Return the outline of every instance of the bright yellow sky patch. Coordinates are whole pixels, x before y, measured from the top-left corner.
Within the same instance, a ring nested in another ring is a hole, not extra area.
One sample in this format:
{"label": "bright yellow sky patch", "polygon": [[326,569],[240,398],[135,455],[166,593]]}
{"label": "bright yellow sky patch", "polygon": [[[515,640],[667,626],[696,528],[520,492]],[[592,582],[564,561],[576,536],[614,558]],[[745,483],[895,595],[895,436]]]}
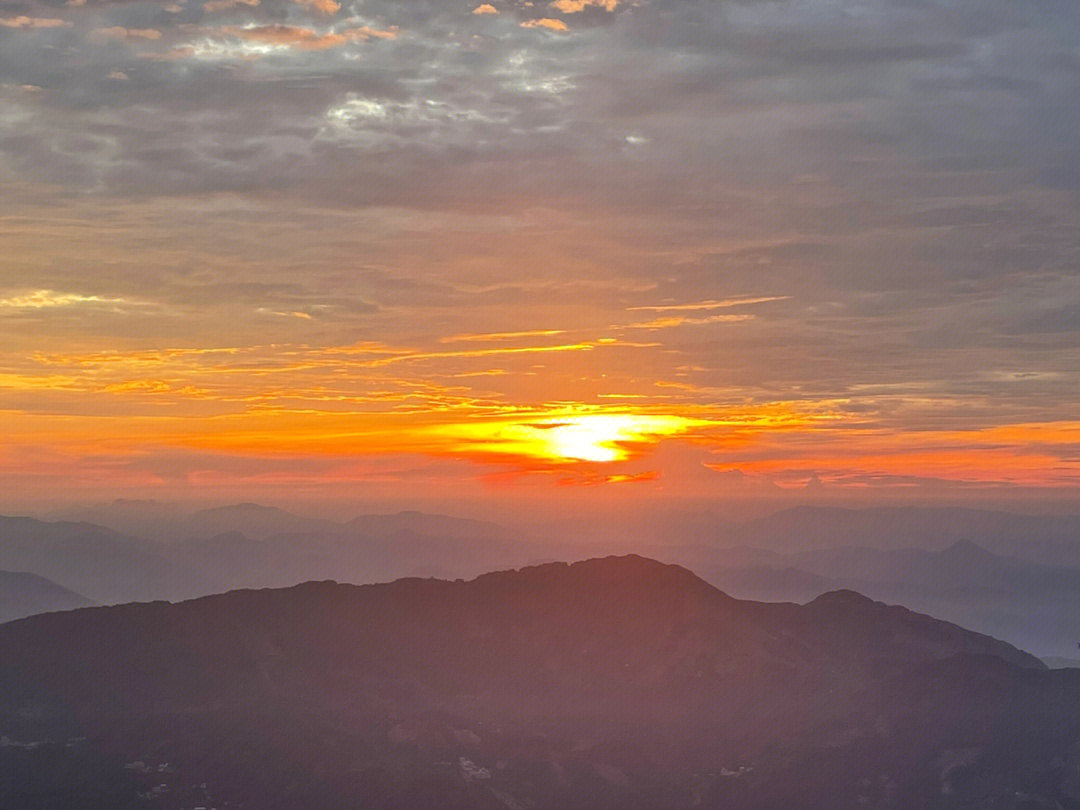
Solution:
{"label": "bright yellow sky patch", "polygon": [[631,456],[631,445],[650,445],[665,437],[676,436],[706,423],[700,420],[670,415],[619,413],[594,413],[545,418],[527,421],[483,423],[445,426],[461,441],[461,449],[516,455],[551,462],[611,462],[625,460]]}

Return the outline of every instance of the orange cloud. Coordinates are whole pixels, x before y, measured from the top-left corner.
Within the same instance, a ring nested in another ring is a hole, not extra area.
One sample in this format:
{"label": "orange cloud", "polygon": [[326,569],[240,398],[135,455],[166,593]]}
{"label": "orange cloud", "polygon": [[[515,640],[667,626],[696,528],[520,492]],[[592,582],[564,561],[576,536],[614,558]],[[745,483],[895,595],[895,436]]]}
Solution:
{"label": "orange cloud", "polygon": [[748,314],[733,314],[729,315],[717,315],[695,318],[680,316],[664,317],[645,322],[625,324],[612,328],[635,329],[658,329],[671,328],[686,325],[700,325],[716,323],[737,322],[753,320],[755,316]]}
{"label": "orange cloud", "polygon": [[498,10],[492,5],[487,2],[476,7],[472,10],[472,14],[476,15],[493,14],[499,14]]}
{"label": "orange cloud", "polygon": [[544,330],[531,330],[512,332],[478,333],[474,334],[468,333],[444,337],[439,339],[439,343],[469,342],[474,341],[494,341],[527,337],[534,337],[553,336],[565,334],[565,330],[555,329],[548,329]]}
{"label": "orange cloud", "polygon": [[558,32],[563,32],[568,31],[568,26],[561,20],[554,18],[539,18],[522,22],[520,27],[530,28],[534,28],[538,27],[547,29]]}
{"label": "orange cloud", "polygon": [[57,307],[64,307],[89,304],[122,303],[123,299],[111,298],[95,295],[87,295],[76,293],[63,293],[46,289],[40,289],[27,292],[0,299],[0,308],[23,309],[39,309]]}
{"label": "orange cloud", "polygon": [[321,33],[309,28],[282,24],[273,24],[247,27],[235,26],[225,26],[212,30],[214,34],[229,36],[248,41],[288,47],[294,47],[305,50],[320,50],[339,46],[348,42],[361,41],[371,38],[395,38],[397,29],[381,30],[366,26],[334,32]]}
{"label": "orange cloud", "polygon": [[1069,452],[1061,453],[1058,448],[1080,447],[1080,423],[1055,422],[996,426],[966,431],[919,431],[843,430],[832,435],[810,434],[796,446],[771,441],[764,435],[725,455],[733,456],[728,461],[706,464],[710,469],[762,476],[778,480],[860,482],[868,478],[935,479],[968,483],[1044,486],[1074,486],[1080,482],[1080,459]]}
{"label": "orange cloud", "polygon": [[70,22],[64,20],[53,18],[37,18],[21,15],[11,18],[0,18],[0,27],[41,29],[70,26]]}
{"label": "orange cloud", "polygon": [[230,9],[241,5],[245,5],[251,7],[259,6],[260,0],[211,0],[203,5],[203,11],[209,13],[213,13]]}
{"label": "orange cloud", "polygon": [[581,470],[572,475],[565,476],[557,480],[557,486],[597,486],[607,484],[636,483],[654,482],[661,478],[659,471],[653,470],[635,474],[619,474],[607,475],[599,473],[594,470]]}
{"label": "orange cloud", "polygon": [[549,346],[525,346],[440,352],[409,352],[367,361],[366,366],[381,366],[395,363],[450,358],[472,358],[502,355],[555,353],[581,351],[590,351],[600,345],[599,343],[584,342]]}
{"label": "orange cloud", "polygon": [[570,14],[579,13],[588,7],[597,7],[609,12],[613,12],[618,6],[619,0],[556,0],[548,4],[563,13]]}
{"label": "orange cloud", "polygon": [[341,6],[336,0],[293,0],[296,4],[313,10],[328,16],[335,14],[340,10]]}

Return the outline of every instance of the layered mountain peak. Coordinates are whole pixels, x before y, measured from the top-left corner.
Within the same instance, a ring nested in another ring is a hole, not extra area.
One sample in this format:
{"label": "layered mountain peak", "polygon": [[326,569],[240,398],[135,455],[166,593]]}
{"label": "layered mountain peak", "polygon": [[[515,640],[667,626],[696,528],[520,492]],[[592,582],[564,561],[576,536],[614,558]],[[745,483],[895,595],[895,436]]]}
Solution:
{"label": "layered mountain peak", "polygon": [[999,556],[992,553],[969,539],[960,539],[940,552],[940,556],[954,562],[971,563],[977,563],[1000,560]]}
{"label": "layered mountain peak", "polygon": [[572,563],[554,562],[528,566],[515,570],[489,573],[477,578],[474,582],[486,584],[495,582],[514,583],[557,590],[571,588],[605,589],[629,586],[647,594],[650,590],[679,588],[720,594],[716,589],[682,566],[664,563],[635,554],[589,559]]}
{"label": "layered mountain peak", "polygon": [[887,662],[902,664],[921,661],[940,660],[961,655],[980,655],[998,658],[1018,667],[1029,669],[1044,669],[1045,665],[1037,658],[1003,641],[910,610],[904,607],[875,601],[852,590],[842,589],[823,594],[804,606],[805,631],[813,637],[813,644],[827,651],[833,660],[856,660],[879,664]]}
{"label": "layered mountain peak", "polygon": [[836,589],[822,594],[811,601],[809,605],[815,608],[832,609],[856,609],[865,608],[875,604],[874,600],[850,589]]}

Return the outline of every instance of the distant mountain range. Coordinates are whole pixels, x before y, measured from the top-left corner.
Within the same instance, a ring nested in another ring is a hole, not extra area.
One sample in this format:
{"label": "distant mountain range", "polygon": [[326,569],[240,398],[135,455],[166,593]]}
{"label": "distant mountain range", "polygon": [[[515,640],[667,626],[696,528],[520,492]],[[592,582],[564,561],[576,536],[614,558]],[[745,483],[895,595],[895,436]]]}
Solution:
{"label": "distant mountain range", "polygon": [[[852,509],[817,506],[800,506],[745,520],[735,520],[716,511],[694,509],[632,510],[595,519],[561,519],[531,526],[528,535],[546,542],[577,542],[597,548],[658,548],[709,549],[745,546],[785,553],[843,546],[888,549],[922,548],[939,551],[967,539],[994,553],[1052,565],[1080,567],[1080,515],[1028,515],[973,508],[899,506]],[[280,534],[314,534],[336,530],[349,521],[297,515],[278,508],[249,503],[195,510],[168,503],[123,499],[104,504],[66,510],[49,518],[63,522],[92,523],[125,534],[161,542],[237,532],[259,539]],[[435,514],[432,519],[486,525],[504,535],[522,536],[523,531]],[[355,518],[360,523],[391,515]]]}
{"label": "distant mountain range", "polygon": [[782,554],[743,549],[714,555],[714,563],[701,562],[693,567],[706,579],[727,592],[743,598],[773,601],[804,601],[833,588],[852,588],[880,600],[895,602],[1016,642],[1043,655],[1068,655],[1076,651],[1080,633],[1080,569],[1050,566],[994,554],[964,539],[940,551],[920,549],[831,548]]}
{"label": "distant mountain range", "polygon": [[567,522],[530,537],[493,523],[417,512],[360,516],[348,521],[306,517],[252,503],[192,511],[148,501],[119,501],[79,512],[110,524],[0,517],[0,569],[33,572],[99,603],[189,598],[244,587],[282,587],[302,581],[328,579],[356,583],[386,581],[405,576],[470,577],[485,571],[553,559],[584,559],[600,553],[636,552],[686,566],[733,595],[757,600],[805,602],[826,591],[845,588],[906,605],[1006,639],[1047,657],[1075,657],[1080,634],[1080,518],[1037,517],[964,509],[889,508],[857,510],[800,507],[738,524],[703,512],[655,516],[632,529],[617,521],[595,529],[596,538]]}
{"label": "distant mountain range", "polygon": [[0,736],[0,763],[17,763],[21,781],[0,784],[0,805],[20,790],[28,808],[47,791],[56,807],[166,807],[153,796],[190,797],[191,806],[294,808],[673,808],[773,809],[1075,807],[1080,798],[1080,671],[1048,671],[1036,658],[1000,641],[848,591],[829,592],[803,606],[734,600],[684,569],[631,555],[488,574],[468,582],[413,579],[360,587],[316,582],[279,590],[239,591],[177,604],[139,604],[42,615],[0,626]]}
{"label": "distant mountain range", "polygon": [[31,573],[22,572],[0,571],[0,623],[40,613],[75,609],[92,605],[91,601],[44,578]]}
{"label": "distant mountain range", "polygon": [[896,549],[919,548],[942,550],[962,541],[971,541],[996,554],[1020,557],[1043,564],[1080,567],[1080,516],[1026,515],[996,511],[951,507],[914,507],[906,506],[853,509],[808,506],[786,510],[741,525],[736,534],[762,547],[792,551],[844,546]]}
{"label": "distant mountain range", "polygon": [[362,516],[343,523],[302,518],[273,508],[244,504],[233,507],[202,511],[163,526],[152,538],[166,533],[171,539],[143,539],[87,522],[45,522],[26,517],[0,517],[0,567],[35,572],[102,603],[188,598],[243,587],[283,586],[314,579],[335,579],[354,582],[384,581],[408,575],[472,576],[493,566],[519,565],[536,558],[538,549],[513,537],[507,529],[484,522],[416,512]]}
{"label": "distant mountain range", "polygon": [[389,514],[364,514],[346,521],[298,515],[280,508],[248,502],[196,510],[186,510],[178,505],[153,501],[120,499],[106,504],[66,510],[58,516],[62,521],[90,522],[124,534],[139,536],[161,543],[237,533],[256,539],[285,535],[329,535],[347,530],[378,535],[406,531],[430,535],[507,537],[508,529],[482,521],[405,510]]}
{"label": "distant mountain range", "polygon": [[26,517],[0,517],[0,569],[32,572],[100,603],[157,598],[174,598],[184,593],[188,578],[195,574],[178,569],[156,544],[89,523],[73,522],[45,522]]}
{"label": "distant mountain range", "polygon": [[564,520],[554,524],[557,535],[586,537],[599,545],[638,545],[690,554],[697,550],[707,554],[719,548],[749,547],[782,553],[841,547],[862,547],[889,550],[916,548],[939,551],[967,539],[994,553],[1055,566],[1080,567],[1080,515],[1028,515],[989,510],[953,507],[892,506],[853,509],[818,506],[800,506],[745,520],[734,520],[721,513],[691,509],[672,509],[638,513],[628,509],[625,514],[587,520]]}

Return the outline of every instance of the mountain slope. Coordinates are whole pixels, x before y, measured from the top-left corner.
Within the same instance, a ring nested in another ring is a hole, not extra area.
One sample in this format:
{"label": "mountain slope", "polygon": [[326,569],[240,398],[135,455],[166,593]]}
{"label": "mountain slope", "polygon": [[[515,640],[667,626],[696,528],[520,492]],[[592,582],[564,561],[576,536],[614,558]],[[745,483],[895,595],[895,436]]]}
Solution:
{"label": "mountain slope", "polygon": [[93,524],[73,522],[45,522],[26,517],[0,517],[0,569],[32,572],[98,602],[110,602],[154,598],[173,598],[188,591],[189,572],[182,570],[165,558],[153,544]]}
{"label": "mountain slope", "polygon": [[[134,604],[39,616],[0,626],[0,734],[25,739],[86,734],[95,748],[125,761],[154,756],[176,769],[176,780],[212,785],[217,799],[269,808],[404,807],[672,808],[861,807],[857,786],[867,771],[909,775],[901,791],[924,808],[927,795],[941,797],[943,775],[934,763],[949,750],[972,747],[990,757],[996,746],[1022,744],[1035,753],[1080,739],[1080,679],[1046,671],[1038,660],[1002,642],[849,592],[831,592],[805,605],[744,602],[727,596],[684,569],[633,556],[492,573],[467,582],[411,579],[364,587],[317,582],[280,590],[239,591],[178,604]],[[1023,777],[1003,770],[1005,791]],[[1055,736],[1044,740],[1041,729],[1052,721]]]}
{"label": "mountain slope", "polygon": [[[183,599],[244,587],[281,587],[303,581],[330,578],[356,582],[375,582],[416,575],[474,576],[493,567],[519,565],[537,556],[537,549],[496,524],[414,512],[361,516],[345,524],[303,518],[275,509],[248,503],[208,510],[164,523],[147,539],[125,535],[102,526],[81,522],[46,522],[27,517],[0,517],[0,569],[23,570],[41,575],[101,603],[162,599]],[[137,503],[136,514],[142,514],[145,506]]]}
{"label": "mountain slope", "polygon": [[[319,683],[331,694],[342,673],[395,672],[395,689],[409,687],[436,703],[441,692],[467,697],[476,677],[484,680],[487,699],[502,698],[516,706],[525,683],[542,696],[558,693],[561,701],[592,701],[615,686],[625,690],[665,688],[673,702],[704,693],[725,677],[771,667],[826,678],[856,665],[868,668],[924,662],[962,654],[995,656],[1016,666],[1041,669],[1040,661],[1002,642],[848,592],[829,593],[806,605],[752,603],[732,599],[682,568],[631,556],[568,564],[556,563],[485,575],[471,581],[403,580],[380,585],[348,586],[325,581],[278,590],[241,591],[179,603],[131,604],[26,620],[0,629],[0,653],[59,690],[108,687],[113,695],[127,695],[137,704],[144,687],[152,682],[156,699],[188,700],[192,689],[253,693],[278,691],[298,682]],[[185,671],[206,661],[215,661],[216,673],[193,685]],[[34,639],[42,631],[67,643],[41,646]],[[336,663],[336,673],[325,670],[328,660]]]}
{"label": "mountain slope", "polygon": [[61,611],[90,606],[92,602],[84,597],[57,585],[49,580],[31,573],[21,572],[0,571],[0,623],[46,612]]}
{"label": "mountain slope", "polygon": [[731,565],[733,555],[726,552],[713,554],[717,562],[693,567],[710,582],[743,598],[770,600],[804,600],[827,590],[849,588],[884,601],[896,602],[1008,640],[1042,656],[1070,656],[1080,635],[1080,618],[1074,610],[1080,598],[1080,570],[1032,563],[1019,558],[997,555],[969,541],[961,540],[939,551],[920,549],[834,548],[780,555],[767,564]]}
{"label": "mountain slope", "polygon": [[738,542],[770,548],[799,551],[841,546],[899,549],[917,547],[940,550],[963,540],[973,540],[992,552],[1007,556],[1017,556],[1048,565],[1080,565],[1080,555],[1075,540],[1080,532],[1080,516],[1039,516],[954,507],[876,507],[860,509],[803,506],[781,511],[740,525],[734,534]]}
{"label": "mountain slope", "polygon": [[281,509],[252,503],[242,503],[201,510],[184,518],[180,525],[187,536],[201,538],[230,533],[242,533],[255,538],[264,538],[275,534],[310,533],[331,530],[339,526],[331,521],[298,516]]}

